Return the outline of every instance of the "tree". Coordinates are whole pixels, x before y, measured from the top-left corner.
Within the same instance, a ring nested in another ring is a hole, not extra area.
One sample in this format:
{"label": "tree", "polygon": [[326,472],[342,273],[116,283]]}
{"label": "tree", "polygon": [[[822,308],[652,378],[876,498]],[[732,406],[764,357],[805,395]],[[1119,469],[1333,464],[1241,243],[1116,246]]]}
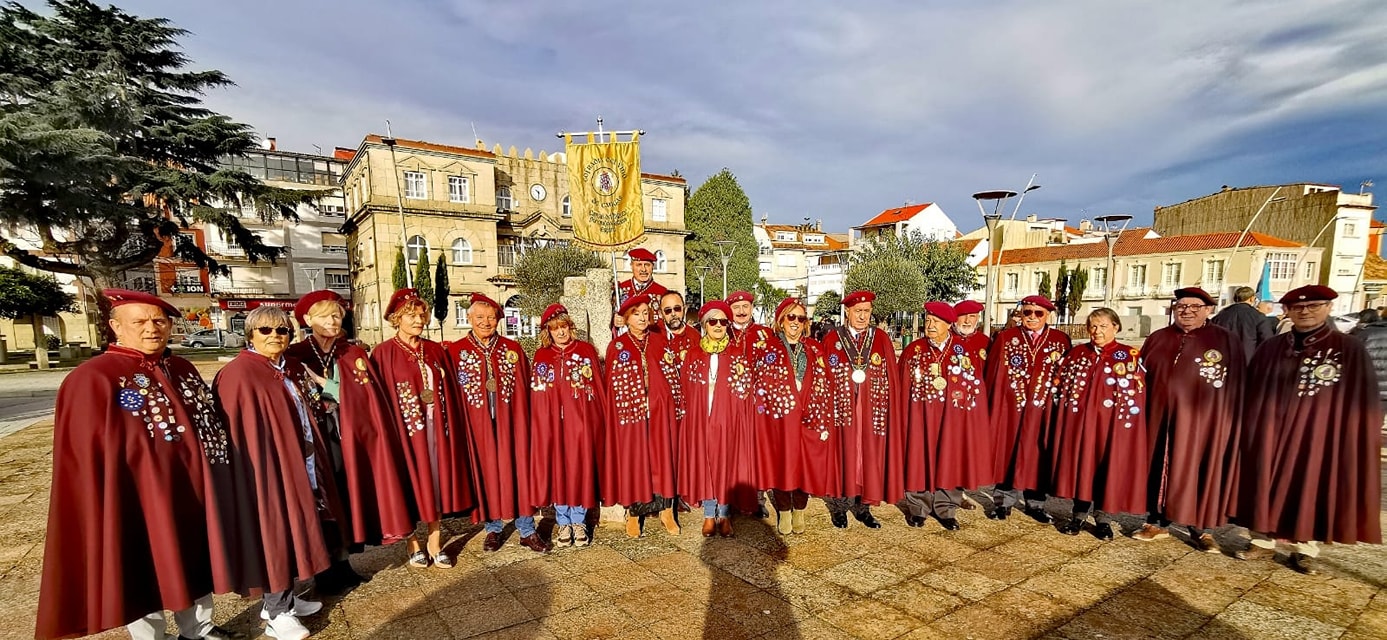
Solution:
{"label": "tree", "polygon": [[709,300],[722,296],[723,265],[719,248],[714,242],[728,240],[736,243],[728,266],[727,293],[742,290],[751,291],[760,278],[758,260],[759,248],[753,233],[752,209],[749,200],[730,171],[726,167],[700,185],[688,199],[685,216],[686,225],[692,236],[685,242],[686,290],[696,291],[698,286],[697,266],[713,267],[706,280]]}
{"label": "tree", "polygon": [[574,245],[551,243],[543,246],[527,249],[520,255],[515,265],[515,275],[521,294],[521,312],[531,316],[539,316],[547,306],[558,302],[563,293],[564,280],[569,277],[584,276],[589,269],[609,267],[608,263],[590,250]]}
{"label": "tree", "polygon": [[[420,298],[425,304],[426,309],[432,310],[434,302],[434,290],[430,274],[430,264],[427,247],[422,247],[419,252],[416,262],[413,284]],[[429,320],[426,313],[425,321]]]}
{"label": "tree", "polygon": [[760,277],[752,291],[755,297],[757,310],[761,312],[763,324],[770,324],[775,320],[771,316],[780,302],[791,295],[785,290],[774,286],[764,279]]}
{"label": "tree", "polygon": [[446,261],[442,252],[437,258],[434,279],[434,292],[433,315],[438,321],[441,329],[446,320],[449,312],[449,297],[450,285]]}
{"label": "tree", "polygon": [[42,319],[46,316],[55,316],[60,313],[75,311],[76,297],[62,289],[62,285],[51,275],[33,273],[10,267],[0,267],[0,317],[15,320],[29,317],[34,333],[35,353],[39,368],[49,368],[47,346],[43,331]]}
{"label": "tree", "polygon": [[407,272],[407,264],[402,248],[397,253],[392,271],[392,285],[397,291],[408,287]]}
{"label": "tree", "polygon": [[1064,315],[1067,301],[1070,284],[1070,272],[1065,262],[1062,260],[1058,271],[1055,294],[1052,300],[1056,302],[1057,307],[1061,310],[1061,315]]}
{"label": "tree", "polygon": [[923,301],[957,301],[976,288],[976,271],[966,263],[968,255],[957,242],[949,241],[938,241],[918,231],[913,231],[905,235],[886,234],[874,237],[866,241],[860,250],[854,252],[849,259],[849,274],[856,265],[872,261],[882,256],[894,256],[902,258],[914,266],[925,282],[922,293]]}
{"label": "tree", "polygon": [[[0,6],[0,150],[0,226],[0,253],[34,269],[92,278],[98,289],[118,282],[124,270],[149,264],[167,246],[175,257],[223,274],[229,272],[178,231],[195,223],[216,224],[254,262],[277,259],[285,249],[269,246],[239,222],[242,205],[252,206],[264,221],[297,220],[296,205],[315,202],[324,191],[276,189],[239,170],[219,168],[219,160],[254,149],[256,140],[251,128],[201,106],[202,93],[233,84],[222,72],[188,70],[189,59],[178,49],[178,40],[188,33],[162,18],[139,18],[112,6],[101,7],[86,0],[49,0],[47,14],[36,13],[14,2]],[[32,253],[18,244],[19,233],[34,238],[42,251]]]}
{"label": "tree", "polygon": [[845,289],[850,291],[869,290],[877,295],[873,308],[874,313],[880,315],[900,313],[911,313],[921,310],[926,299],[925,292],[927,284],[925,278],[916,265],[903,256],[890,254],[879,254],[867,260],[855,261],[846,274]]}
{"label": "tree", "polygon": [[842,298],[841,293],[832,289],[821,294],[816,298],[814,306],[814,315],[816,318],[827,317],[837,317],[841,306]]}
{"label": "tree", "polygon": [[1038,294],[1047,298],[1052,298],[1052,286],[1050,273],[1047,271],[1042,273],[1041,279],[1038,288]]}
{"label": "tree", "polygon": [[1064,301],[1069,313],[1069,320],[1071,324],[1076,321],[1079,308],[1082,306],[1082,299],[1087,288],[1089,277],[1089,269],[1076,268],[1070,276],[1070,285],[1067,294],[1067,299]]}

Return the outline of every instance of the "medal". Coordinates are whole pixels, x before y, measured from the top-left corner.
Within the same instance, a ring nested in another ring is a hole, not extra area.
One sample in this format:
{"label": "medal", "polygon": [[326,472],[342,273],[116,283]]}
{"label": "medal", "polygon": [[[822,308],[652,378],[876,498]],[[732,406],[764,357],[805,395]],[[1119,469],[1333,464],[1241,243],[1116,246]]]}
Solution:
{"label": "medal", "polygon": [[1336,379],[1339,373],[1338,369],[1334,364],[1326,363],[1318,366],[1313,369],[1313,373],[1314,377],[1322,381],[1328,381]]}
{"label": "medal", "polygon": [[420,398],[423,403],[428,404],[432,404],[435,399],[435,395],[433,389],[423,389],[420,394]]}
{"label": "medal", "polygon": [[932,386],[938,391],[943,391],[946,387],[946,382],[944,378],[940,377],[935,377],[932,382]]}
{"label": "medal", "polygon": [[863,383],[866,379],[866,375],[865,370],[861,369],[854,369],[851,378],[854,383],[859,384]]}
{"label": "medal", "polygon": [[1216,350],[1210,349],[1203,354],[1203,358],[1205,362],[1212,364],[1220,362],[1222,359],[1222,354]]}
{"label": "medal", "polygon": [[487,391],[493,393],[497,391],[497,385],[495,379],[488,379],[485,386]]}

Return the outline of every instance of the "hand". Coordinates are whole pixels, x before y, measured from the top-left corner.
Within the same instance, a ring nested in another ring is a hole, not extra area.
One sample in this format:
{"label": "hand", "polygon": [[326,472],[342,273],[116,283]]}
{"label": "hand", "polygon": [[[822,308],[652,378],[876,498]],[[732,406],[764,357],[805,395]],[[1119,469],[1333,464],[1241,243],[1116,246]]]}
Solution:
{"label": "hand", "polygon": [[303,367],[306,374],[318,387],[325,387],[326,378],[318,375],[305,364],[304,363]]}

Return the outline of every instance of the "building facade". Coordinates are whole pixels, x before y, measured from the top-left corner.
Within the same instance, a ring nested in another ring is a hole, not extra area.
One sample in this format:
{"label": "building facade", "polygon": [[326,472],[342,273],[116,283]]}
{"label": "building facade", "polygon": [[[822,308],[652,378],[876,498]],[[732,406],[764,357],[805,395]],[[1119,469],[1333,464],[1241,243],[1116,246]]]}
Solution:
{"label": "building facade", "polygon": [[805,299],[807,306],[811,311],[820,294],[829,291],[842,293],[848,247],[845,236],[823,232],[821,219],[811,225],[807,222],[801,225],[770,224],[764,215],[759,223],[752,228],[759,250],[758,260],[760,276],[773,286]]}
{"label": "building facade", "polygon": [[880,212],[861,226],[854,227],[850,230],[849,243],[852,247],[883,234],[891,234],[902,236],[918,231],[928,238],[939,240],[951,240],[960,236],[957,227],[936,203],[924,203],[922,204],[910,204]]}

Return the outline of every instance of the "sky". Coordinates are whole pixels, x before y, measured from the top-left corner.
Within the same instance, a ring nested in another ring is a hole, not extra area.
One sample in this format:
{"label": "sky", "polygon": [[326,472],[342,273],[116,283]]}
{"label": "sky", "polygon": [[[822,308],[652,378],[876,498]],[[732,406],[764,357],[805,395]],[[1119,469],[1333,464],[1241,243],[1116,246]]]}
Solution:
{"label": "sky", "polygon": [[555,132],[592,130],[599,114],[608,129],[643,129],[642,170],[683,174],[694,188],[725,166],[737,176],[758,218],[786,224],[821,218],[827,230],[843,232],[887,208],[936,201],[964,232],[982,226],[973,192],[998,189],[1022,190],[1031,178],[1042,187],[1027,196],[1019,213],[1077,221],[1099,215],[1125,212],[1148,224],[1154,209],[1236,186],[1298,182],[1335,183],[1356,194],[1363,179],[1387,183],[1387,3],[1380,0],[1166,0],[1140,3],[1097,0],[860,2],[777,1],[582,3],[505,0],[239,0],[232,2],[121,0],[117,5],[139,16],[164,16],[191,32],[181,44],[197,68],[220,68],[238,85],[208,93],[205,104],[276,138],[280,149],[309,152],[357,146],[367,133],[382,133],[389,118],[395,136],[471,147],[475,132],[488,145],[561,151]]}

